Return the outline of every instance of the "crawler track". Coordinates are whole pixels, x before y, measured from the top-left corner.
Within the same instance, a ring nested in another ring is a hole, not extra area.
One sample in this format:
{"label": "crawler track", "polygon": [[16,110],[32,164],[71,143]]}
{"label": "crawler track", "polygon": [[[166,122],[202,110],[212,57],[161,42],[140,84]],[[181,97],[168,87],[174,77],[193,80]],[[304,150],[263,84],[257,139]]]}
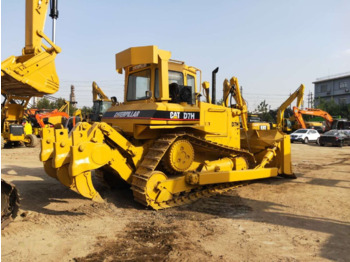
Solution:
{"label": "crawler track", "polygon": [[1,180],[1,229],[5,228],[17,215],[19,208],[19,196],[16,187],[12,184],[7,182],[2,179]]}
{"label": "crawler track", "polygon": [[228,191],[235,188],[246,185],[246,182],[238,182],[221,184],[206,186],[198,186],[188,191],[173,195],[172,199],[165,202],[159,202],[155,199],[152,199],[148,193],[147,183],[151,177],[167,151],[172,144],[179,138],[184,138],[191,142],[194,146],[201,147],[208,149],[212,152],[216,152],[220,155],[224,156],[237,155],[245,157],[250,165],[254,165],[254,156],[246,150],[237,149],[215,143],[187,133],[172,133],[161,136],[158,140],[157,139],[151,147],[133,176],[132,185],[133,194],[136,201],[144,205],[149,206],[155,209],[162,209],[190,203],[200,198],[207,197]]}

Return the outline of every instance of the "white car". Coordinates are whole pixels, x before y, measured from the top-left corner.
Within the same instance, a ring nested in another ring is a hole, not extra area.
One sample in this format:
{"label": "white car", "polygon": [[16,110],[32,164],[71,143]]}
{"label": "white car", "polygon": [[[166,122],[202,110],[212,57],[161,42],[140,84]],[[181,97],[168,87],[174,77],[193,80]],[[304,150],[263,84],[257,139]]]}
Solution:
{"label": "white car", "polygon": [[292,144],[294,142],[301,142],[305,144],[309,143],[310,142],[314,142],[318,143],[319,141],[320,135],[317,130],[311,129],[298,129],[290,135]]}

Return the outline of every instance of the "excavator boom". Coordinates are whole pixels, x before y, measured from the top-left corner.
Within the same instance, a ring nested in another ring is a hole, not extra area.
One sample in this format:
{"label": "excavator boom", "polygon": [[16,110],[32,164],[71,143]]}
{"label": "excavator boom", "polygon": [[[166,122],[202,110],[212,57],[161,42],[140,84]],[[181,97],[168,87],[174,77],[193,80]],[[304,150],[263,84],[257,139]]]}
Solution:
{"label": "excavator boom", "polygon": [[333,119],[331,115],[327,112],[320,109],[306,108],[306,110],[301,110],[297,107],[293,107],[293,109],[294,115],[300,126],[305,129],[306,127],[306,125],[302,116],[303,114],[306,115],[319,116],[325,119],[326,125],[326,129],[329,130],[330,130],[332,125]]}
{"label": "excavator boom", "polygon": [[108,97],[97,84],[95,81],[93,81],[92,86],[93,97],[93,101],[99,100],[106,101],[111,101]]}
{"label": "excavator boom", "polygon": [[287,107],[297,98],[297,107],[300,108],[300,107],[303,103],[303,99],[305,87],[302,83],[299,88],[284,101],[278,109],[277,114],[277,127],[280,131],[281,130],[283,129],[283,125],[284,113]]}
{"label": "excavator boom", "polygon": [[[56,55],[61,52],[61,49],[52,42],[43,32],[49,0],[26,0],[26,7],[25,46],[23,49],[21,56],[11,56],[3,61],[1,64],[1,88],[9,94],[17,95],[38,96],[42,96],[45,94],[52,94],[58,91],[59,87],[59,81],[54,63]],[[42,43],[43,38],[50,46],[47,46]]]}

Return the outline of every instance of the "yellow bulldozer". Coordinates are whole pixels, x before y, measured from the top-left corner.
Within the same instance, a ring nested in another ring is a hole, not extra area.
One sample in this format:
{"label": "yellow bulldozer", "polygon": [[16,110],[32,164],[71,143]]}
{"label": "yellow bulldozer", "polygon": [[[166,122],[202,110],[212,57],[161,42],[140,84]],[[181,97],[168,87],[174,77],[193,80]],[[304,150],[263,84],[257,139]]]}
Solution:
{"label": "yellow bulldozer", "polygon": [[[113,177],[127,182],[131,187],[135,200],[154,209],[161,209],[185,204],[202,197],[223,192],[242,185],[248,181],[280,175],[290,177],[294,177],[291,167],[290,137],[279,130],[249,130],[247,124],[247,107],[241,95],[237,78],[224,81],[224,105],[216,105],[209,97],[209,82],[201,83],[201,71],[180,61],[172,60],[170,51],[161,50],[156,46],[133,47],[116,54],[116,69],[119,74],[125,73],[124,102],[113,105],[103,114],[102,121],[91,124],[81,121],[70,133],[65,129],[44,128],[40,158],[48,175],[56,179],[69,188],[87,198],[97,201],[103,201],[100,195],[94,188],[91,177],[92,173],[103,178]],[[201,92],[205,93],[206,101],[202,101]]]}

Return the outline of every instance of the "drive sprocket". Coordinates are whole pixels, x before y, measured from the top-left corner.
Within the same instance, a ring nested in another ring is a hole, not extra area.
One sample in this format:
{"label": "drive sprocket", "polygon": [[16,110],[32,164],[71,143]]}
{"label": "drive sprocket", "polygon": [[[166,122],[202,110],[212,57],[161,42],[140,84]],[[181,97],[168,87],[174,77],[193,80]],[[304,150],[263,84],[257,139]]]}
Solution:
{"label": "drive sprocket", "polygon": [[172,172],[172,173],[177,172],[183,172],[189,169],[194,159],[194,149],[192,145],[188,140],[184,139],[179,139],[173,143],[165,155],[163,161],[164,166],[166,170]]}

